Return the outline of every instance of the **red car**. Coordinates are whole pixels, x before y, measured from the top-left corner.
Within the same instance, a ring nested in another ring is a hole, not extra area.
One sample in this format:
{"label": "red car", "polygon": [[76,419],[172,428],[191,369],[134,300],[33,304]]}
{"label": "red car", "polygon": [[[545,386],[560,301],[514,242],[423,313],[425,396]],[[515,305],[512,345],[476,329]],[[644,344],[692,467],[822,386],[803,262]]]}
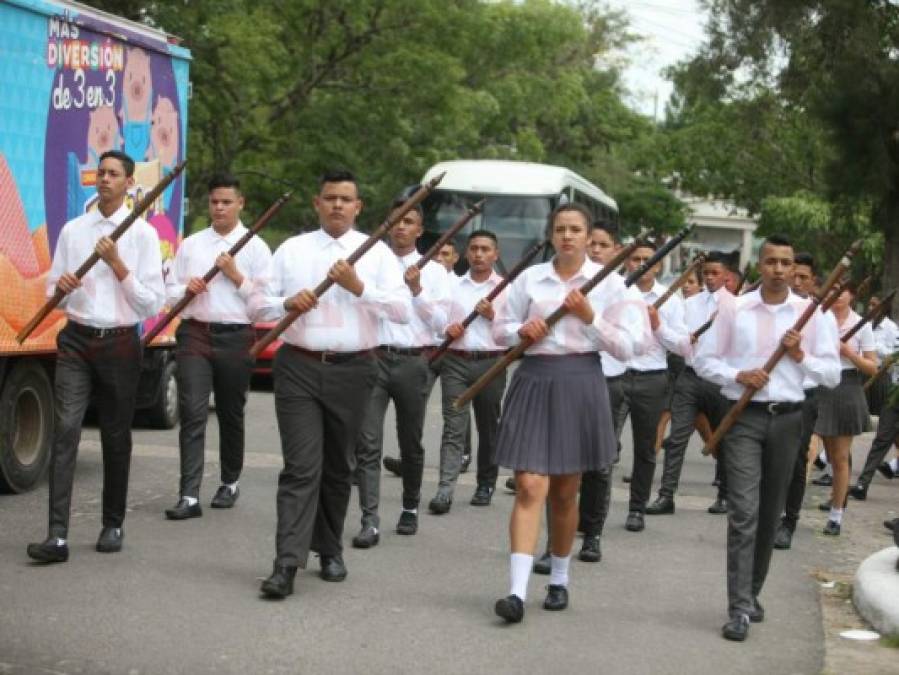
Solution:
{"label": "red car", "polygon": [[[279,339],[276,339],[263,350],[257,358],[253,370],[253,374],[270,376],[272,371],[272,364],[274,356],[276,352],[283,342]],[[265,335],[276,325],[276,322],[260,322],[253,324],[257,341]]]}

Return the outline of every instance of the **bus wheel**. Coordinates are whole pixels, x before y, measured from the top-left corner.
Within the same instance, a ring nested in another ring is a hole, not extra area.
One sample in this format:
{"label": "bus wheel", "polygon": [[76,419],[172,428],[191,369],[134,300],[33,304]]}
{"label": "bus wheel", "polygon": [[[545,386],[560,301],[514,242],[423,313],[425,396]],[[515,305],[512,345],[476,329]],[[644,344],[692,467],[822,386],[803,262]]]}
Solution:
{"label": "bus wheel", "polygon": [[160,429],[170,429],[176,427],[179,419],[177,369],[175,360],[169,360],[162,370],[159,384],[157,397],[153,404],[147,411],[147,420],[152,427]]}
{"label": "bus wheel", "polygon": [[54,405],[53,390],[46,371],[38,361],[26,360],[16,364],[7,378],[0,396],[0,489],[17,493],[25,492],[35,487],[46,471],[49,462],[54,422]]}

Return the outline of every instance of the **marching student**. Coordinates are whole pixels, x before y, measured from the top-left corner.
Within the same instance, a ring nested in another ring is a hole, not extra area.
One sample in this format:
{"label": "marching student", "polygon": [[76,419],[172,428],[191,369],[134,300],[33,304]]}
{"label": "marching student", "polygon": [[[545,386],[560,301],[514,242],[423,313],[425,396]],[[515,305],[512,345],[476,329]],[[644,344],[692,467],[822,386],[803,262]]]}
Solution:
{"label": "marching student", "polygon": [[[622,279],[612,273],[585,297],[578,288],[602,269],[586,257],[592,217],[587,209],[577,204],[565,204],[554,210],[549,219],[551,241],[557,254],[551,261],[526,269],[511,285],[503,308],[494,320],[493,333],[498,344],[512,346],[522,338],[534,340],[514,374],[505,396],[497,446],[497,463],[515,470],[516,494],[510,525],[511,551],[511,594],[495,602],[495,613],[509,622],[521,622],[545,499],[551,500],[552,554],[550,584],[543,608],[562,611],[568,604],[568,568],[578,518],[577,497],[580,475],[585,471],[607,470],[617,453],[609,400],[598,351],[604,349],[623,361],[631,357],[645,341],[648,331],[646,311],[637,313],[643,324],[630,321]],[[570,312],[550,329],[543,320],[562,303]]]}
{"label": "marching student", "polygon": [[[722,394],[733,404],[749,386],[757,389],[750,403],[723,438],[728,484],[727,584],[729,621],[721,628],[724,639],[743,641],[748,635],[749,623],[764,621],[764,611],[758,600],[768,572],[776,526],[783,509],[788,484],[795,461],[795,441],[801,432],[804,379],[810,378],[818,384],[832,388],[838,384],[840,369],[836,328],[831,317],[816,310],[801,334],[792,328],[809,303],[790,292],[789,283],[795,258],[789,239],[773,235],[765,240],[759,252],[760,288],[737,297],[722,296],[714,326],[699,345],[694,362],[698,375],[722,387]],[[769,375],[761,367],[781,343],[788,351]]]}

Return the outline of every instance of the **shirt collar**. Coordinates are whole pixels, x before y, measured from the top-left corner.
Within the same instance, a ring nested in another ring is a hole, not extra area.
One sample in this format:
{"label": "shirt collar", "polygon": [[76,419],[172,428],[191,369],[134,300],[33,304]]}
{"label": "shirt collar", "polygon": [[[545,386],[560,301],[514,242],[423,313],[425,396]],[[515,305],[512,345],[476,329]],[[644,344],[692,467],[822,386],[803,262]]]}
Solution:
{"label": "shirt collar", "polygon": [[653,300],[654,299],[658,299],[665,293],[667,289],[656,279],[655,279],[651,288],[647,292],[640,291],[641,295],[645,297],[654,296]]}
{"label": "shirt collar", "polygon": [[[581,278],[585,281],[590,279],[594,276],[602,269],[601,265],[593,262],[586,256],[584,262],[576,274],[571,277],[568,281]],[[546,263],[542,271],[538,277],[538,281],[551,280],[559,283],[563,283],[556,271],[553,262],[554,258]]]}
{"label": "shirt collar", "polygon": [[460,278],[461,282],[469,284],[473,286],[479,286],[486,283],[498,283],[502,281],[502,277],[494,270],[492,270],[490,276],[483,282],[476,282],[472,279],[470,269]]}
{"label": "shirt collar", "polygon": [[781,303],[774,305],[765,303],[762,298],[761,293],[761,287],[739,296],[741,298],[746,298],[743,309],[751,310],[762,305],[767,311],[774,312],[779,312],[791,308],[794,303],[799,302],[805,302],[803,299],[791,292],[788,293],[786,299]]}
{"label": "shirt collar", "polygon": [[93,214],[92,224],[99,224],[105,222],[111,223],[115,226],[120,225],[131,212],[124,201],[123,204],[108,218],[103,215],[98,208],[91,211],[89,213]]}
{"label": "shirt collar", "polygon": [[213,238],[220,239],[231,245],[235,244],[247,231],[247,229],[240,220],[239,220],[236,226],[227,235],[222,236],[217,233],[212,226],[209,227],[209,231]]}
{"label": "shirt collar", "polygon": [[317,244],[322,251],[330,246],[337,246],[345,250],[350,250],[352,247],[352,240],[354,236],[355,230],[351,228],[338,238],[333,237],[327,233],[321,227],[315,232]]}

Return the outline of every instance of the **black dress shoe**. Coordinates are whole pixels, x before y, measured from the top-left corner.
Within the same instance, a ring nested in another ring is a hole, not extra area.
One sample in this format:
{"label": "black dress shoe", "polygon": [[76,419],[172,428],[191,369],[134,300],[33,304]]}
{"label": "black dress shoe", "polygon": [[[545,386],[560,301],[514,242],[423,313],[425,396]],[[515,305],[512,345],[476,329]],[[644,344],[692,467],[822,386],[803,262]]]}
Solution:
{"label": "black dress shoe", "polygon": [[821,459],[819,455],[814,458],[813,464],[817,469],[822,470],[828,465]]}
{"label": "black dress shoe", "polygon": [[791,548],[793,532],[790,528],[785,525],[781,524],[776,531],[773,547],[780,550],[787,550]]}
{"label": "black dress shoe", "polygon": [[367,526],[362,528],[359,534],[352,539],[352,544],[353,548],[366,549],[376,546],[379,542],[379,532],[373,526]]}
{"label": "black dress shoe", "polygon": [[348,575],[347,569],[340,555],[332,556],[320,555],[320,561],[321,567],[320,576],[323,580],[331,582],[342,582]]}
{"label": "black dress shoe", "polygon": [[650,515],[674,514],[675,510],[675,504],[673,498],[660,495],[657,499],[646,508],[646,514]]}
{"label": "black dress shoe", "polygon": [[513,493],[516,492],[516,485],[514,477],[508,477],[504,484],[506,489]]}
{"label": "black dress shoe", "polygon": [[103,553],[112,553],[121,551],[123,539],[123,532],[122,528],[108,527],[103,527],[96,544],[96,551]]}
{"label": "black dress shoe", "polygon": [[266,597],[273,598],[283,598],[292,594],[294,590],[294,581],[297,570],[296,566],[279,565],[276,560],[273,565],[273,572],[270,577],[264,580],[261,585],[261,591]]}
{"label": "black dress shoe", "polygon": [[622,482],[627,484],[631,483],[632,479],[632,475],[623,475],[622,478]]}
{"label": "black dress shoe", "polygon": [[235,487],[234,490],[225,485],[221,485],[218,489],[211,502],[211,507],[214,508],[224,509],[233,507],[238,498],[240,493],[238,487]]}
{"label": "black dress shoe", "polygon": [[857,500],[862,501],[866,500],[868,487],[863,484],[859,483],[849,489],[849,496]]}
{"label": "black dress shoe", "polygon": [[65,562],[68,560],[69,552],[68,546],[65,542],[60,544],[57,537],[52,536],[40,543],[30,543],[27,547],[27,553],[29,557],[38,562],[49,563]]}
{"label": "black dress shoe", "polygon": [[551,573],[551,554],[548,550],[543,553],[543,555],[534,562],[532,570],[535,574],[548,575]]}
{"label": "black dress shoe", "polygon": [[725,639],[736,641],[744,641],[748,635],[750,619],[747,615],[740,615],[726,622],[722,628],[722,634]]}
{"label": "black dress shoe", "polygon": [[509,623],[518,623],[522,621],[524,614],[524,603],[518,596],[513,594],[501,599],[497,600],[495,604],[495,611],[496,615],[502,618]]}
{"label": "black dress shoe", "polygon": [[468,472],[471,461],[471,453],[467,453],[462,455],[462,460],[460,468],[460,473],[464,474]]}
{"label": "black dress shoe", "polygon": [[565,586],[550,584],[547,588],[547,595],[543,604],[543,608],[550,611],[560,611],[566,609],[568,605],[568,592]]}
{"label": "black dress shoe", "polygon": [[480,484],[477,488],[469,503],[474,506],[489,506],[491,502],[494,491],[494,487],[487,484]]}
{"label": "black dress shoe", "polygon": [[447,494],[438,493],[429,503],[428,509],[432,514],[439,515],[445,514],[449,512],[451,508],[452,500]]}
{"label": "black dress shoe", "polygon": [[883,524],[886,529],[890,531],[894,531],[899,520],[899,519],[895,519],[891,520],[883,520]]}
{"label": "black dress shoe", "polygon": [[185,499],[181,498],[175,507],[170,509],[166,509],[165,514],[166,518],[170,520],[181,520],[198,517],[202,517],[202,510],[199,501],[191,504]]}
{"label": "black dress shoe", "polygon": [[748,615],[749,619],[751,623],[760,623],[764,621],[765,613],[764,609],[759,602],[757,598],[753,598],[753,606]]}
{"label": "black dress shoe", "polygon": [[823,535],[835,536],[840,536],[841,525],[835,521],[831,520],[828,520],[823,530]]}
{"label": "black dress shoe", "polygon": [[400,459],[389,456],[384,456],[383,463],[384,468],[398,477],[402,477],[402,464]]}
{"label": "black dress shoe", "polygon": [[818,509],[819,511],[828,512],[831,510],[832,505],[832,501],[828,499],[828,501],[820,503],[819,502]]}
{"label": "black dress shoe", "polygon": [[878,473],[879,471],[885,478],[889,479],[893,479],[896,475],[891,466],[888,462],[884,462],[877,466]]}
{"label": "black dress shoe", "polygon": [[600,537],[597,535],[591,535],[587,534],[584,537],[581,549],[578,556],[579,560],[593,563],[600,562],[602,557],[600,543]]}
{"label": "black dress shoe", "polygon": [[632,532],[639,532],[645,529],[644,515],[637,511],[630,511],[627,517],[625,525],[625,529]]}
{"label": "black dress shoe", "polygon": [[823,475],[811,481],[813,485],[820,486],[831,487],[833,482],[832,476],[828,474]]}
{"label": "black dress shoe", "polygon": [[396,533],[402,535],[413,535],[417,534],[418,522],[417,514],[410,511],[406,511],[402,511],[396,527]]}
{"label": "black dress shoe", "polygon": [[719,497],[707,509],[708,513],[713,514],[727,514],[727,504],[726,500]]}

